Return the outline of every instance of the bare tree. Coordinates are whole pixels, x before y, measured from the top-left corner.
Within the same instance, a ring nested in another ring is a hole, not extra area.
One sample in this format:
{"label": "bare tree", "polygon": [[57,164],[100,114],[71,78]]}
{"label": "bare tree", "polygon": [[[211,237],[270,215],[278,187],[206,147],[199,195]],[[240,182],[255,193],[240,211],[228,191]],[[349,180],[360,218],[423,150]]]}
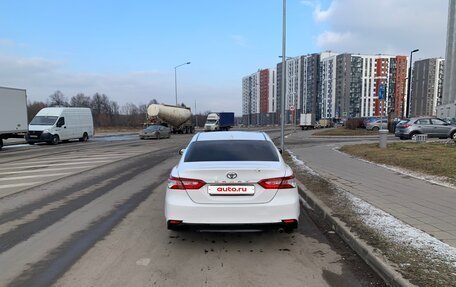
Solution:
{"label": "bare tree", "polygon": [[77,95],[72,97],[70,100],[70,105],[73,107],[91,107],[91,100],[89,96],[86,96],[82,93],[78,93]]}
{"label": "bare tree", "polygon": [[67,99],[61,91],[58,90],[53,93],[53,94],[49,96],[50,103],[48,104],[51,106],[61,106],[65,107],[69,106],[68,100]]}

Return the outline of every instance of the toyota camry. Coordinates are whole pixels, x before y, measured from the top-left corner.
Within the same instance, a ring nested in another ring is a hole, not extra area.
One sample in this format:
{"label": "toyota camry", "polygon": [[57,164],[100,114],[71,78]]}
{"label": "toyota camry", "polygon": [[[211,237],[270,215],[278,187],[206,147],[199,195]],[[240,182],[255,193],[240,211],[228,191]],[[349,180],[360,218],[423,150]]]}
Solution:
{"label": "toyota camry", "polygon": [[168,229],[173,230],[191,229],[200,230],[261,230],[270,228],[291,231],[297,227],[299,215],[299,198],[293,173],[289,166],[285,163],[280,153],[267,134],[260,132],[219,132],[215,133],[199,133],[193,137],[186,149],[179,151],[182,155],[179,163],[171,171],[166,192],[165,213]]}

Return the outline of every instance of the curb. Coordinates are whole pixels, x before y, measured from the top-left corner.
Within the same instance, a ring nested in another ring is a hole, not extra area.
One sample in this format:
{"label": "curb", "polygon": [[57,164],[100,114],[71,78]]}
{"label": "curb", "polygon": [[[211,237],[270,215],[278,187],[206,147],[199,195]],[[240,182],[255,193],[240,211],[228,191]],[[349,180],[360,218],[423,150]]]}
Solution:
{"label": "curb", "polygon": [[300,181],[296,179],[299,189],[299,193],[314,210],[321,215],[324,220],[328,222],[337,234],[371,267],[389,286],[398,287],[416,287],[416,285],[412,284],[382,258],[378,255],[376,255],[373,248],[367,244],[353,233],[352,233],[347,225],[339,219],[333,216],[330,208],[320,200],[310,191]]}

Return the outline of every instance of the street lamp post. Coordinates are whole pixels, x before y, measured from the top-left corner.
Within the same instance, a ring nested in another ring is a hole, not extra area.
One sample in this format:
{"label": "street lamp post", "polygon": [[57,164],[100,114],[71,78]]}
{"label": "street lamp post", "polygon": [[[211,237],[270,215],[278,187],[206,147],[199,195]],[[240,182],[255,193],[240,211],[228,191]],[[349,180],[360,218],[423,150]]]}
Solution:
{"label": "street lamp post", "polygon": [[185,65],[191,64],[191,62],[188,62],[181,64],[174,67],[175,73],[175,98],[176,106],[178,105],[177,94],[177,68]]}
{"label": "street lamp post", "polygon": [[407,118],[411,117],[410,116],[411,97],[411,85],[412,69],[412,65],[413,53],[420,51],[418,50],[420,49],[416,49],[410,52],[410,61],[408,73],[408,80],[407,87],[408,89],[407,94],[407,98],[406,113],[405,113]]}
{"label": "street lamp post", "polygon": [[284,117],[285,113],[285,79],[286,71],[285,67],[286,63],[286,0],[283,0],[283,22],[282,41],[282,77],[281,96],[282,94],[281,101],[281,149],[283,153],[284,151],[284,129],[285,121]]}

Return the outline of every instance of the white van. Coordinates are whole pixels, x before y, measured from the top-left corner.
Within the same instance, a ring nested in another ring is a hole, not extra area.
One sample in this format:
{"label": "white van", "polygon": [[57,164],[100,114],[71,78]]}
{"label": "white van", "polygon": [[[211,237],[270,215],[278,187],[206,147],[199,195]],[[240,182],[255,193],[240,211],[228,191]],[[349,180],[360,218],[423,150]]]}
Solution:
{"label": "white van", "polygon": [[59,142],[74,139],[79,139],[79,141],[86,141],[93,136],[93,122],[91,110],[88,108],[77,108],[55,107],[50,108],[44,108],[38,112],[29,125],[29,130],[25,138],[29,144],[33,144],[37,142],[46,142],[54,144],[58,144]]}

